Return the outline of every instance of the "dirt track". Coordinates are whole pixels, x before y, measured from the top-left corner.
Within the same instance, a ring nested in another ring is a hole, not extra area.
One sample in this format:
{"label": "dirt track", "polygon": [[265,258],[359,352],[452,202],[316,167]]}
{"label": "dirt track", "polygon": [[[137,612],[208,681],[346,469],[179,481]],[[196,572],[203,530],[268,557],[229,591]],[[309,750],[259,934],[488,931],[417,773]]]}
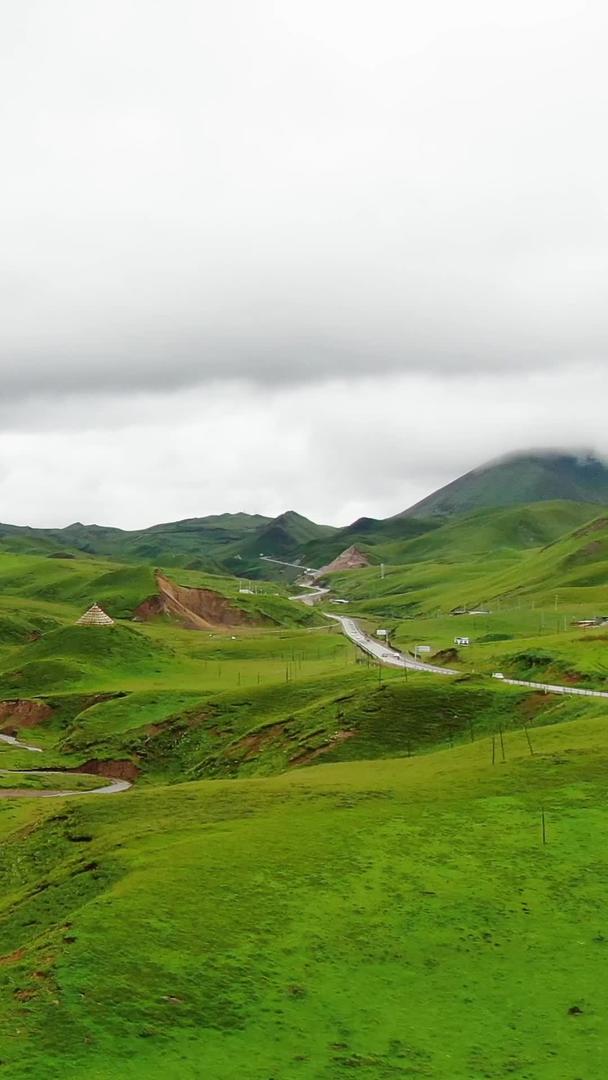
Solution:
{"label": "dirt track", "polygon": [[[8,788],[0,789],[0,798],[54,798],[74,796],[112,794],[128,790],[132,785],[129,780],[104,777],[105,783],[99,787],[87,790],[38,790],[14,788]],[[58,770],[12,770],[0,769],[0,774],[20,776],[30,775],[41,776],[65,776],[65,773]],[[14,747],[32,752],[43,752],[41,748],[23,743],[12,736],[0,734],[0,740]],[[79,774],[94,777],[98,774],[90,773]]]}

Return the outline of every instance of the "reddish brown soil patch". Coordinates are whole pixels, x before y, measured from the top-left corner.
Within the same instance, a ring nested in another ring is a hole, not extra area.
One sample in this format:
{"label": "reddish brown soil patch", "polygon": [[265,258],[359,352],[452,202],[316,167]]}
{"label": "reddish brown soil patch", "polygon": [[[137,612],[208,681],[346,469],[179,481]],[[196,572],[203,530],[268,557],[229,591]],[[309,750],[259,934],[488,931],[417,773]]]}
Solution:
{"label": "reddish brown soil patch", "polygon": [[331,562],[319,570],[315,576],[318,577],[333,572],[365,567],[370,565],[370,559],[354,545],[346,549]]}
{"label": "reddish brown soil patch", "polygon": [[53,712],[52,708],[43,702],[29,699],[5,701],[0,702],[0,725],[3,731],[7,732],[6,722],[11,721],[11,732],[17,728],[29,728],[34,727],[50,718]]}
{"label": "reddish brown soil patch", "polygon": [[[146,735],[153,737],[162,734],[166,731],[171,729],[182,730],[185,728],[192,729],[209,720],[215,715],[215,710],[211,708],[181,714],[176,714],[161,721],[148,725],[146,729]],[[212,731],[211,734],[219,734],[218,732]],[[223,732],[224,736],[231,732]]]}
{"label": "reddish brown soil patch", "polygon": [[548,696],[541,692],[527,694],[520,706],[520,710],[526,720],[535,718],[540,713],[547,708]]}
{"label": "reddish brown soil patch", "polygon": [[459,661],[460,657],[457,649],[453,648],[444,649],[439,651],[432,656],[432,662],[438,665],[453,663]]}
{"label": "reddish brown soil patch", "polygon": [[261,730],[242,737],[239,741],[225,751],[226,755],[241,760],[249,760],[257,756],[260,751],[285,733],[286,723],[279,722],[268,726]]}
{"label": "reddish brown soil patch", "polygon": [[18,962],[20,960],[25,956],[25,948],[18,948],[11,953],[4,956],[0,957],[0,965],[6,965]]}
{"label": "reddish brown soil patch", "polygon": [[354,731],[344,730],[337,733],[332,737],[328,743],[313,750],[308,750],[295,756],[290,759],[290,765],[297,766],[305,765],[322,756],[330,752],[339,745],[355,736],[358,732]]}
{"label": "reddish brown soil patch", "polygon": [[603,549],[603,543],[598,540],[594,540],[589,543],[580,551],[580,555],[586,556],[592,556],[602,551]]}
{"label": "reddish brown soil patch", "polygon": [[569,671],[571,672],[566,672],[563,676],[564,681],[566,684],[573,685],[580,683],[584,677],[580,673]]}
{"label": "reddish brown soil patch", "polygon": [[138,619],[149,620],[160,615],[169,615],[187,629],[203,630],[221,626],[232,627],[244,625],[254,625],[256,621],[250,614],[234,605],[224,596],[212,590],[181,586],[161,574],[157,574],[158,594],[148,598],[135,610],[134,615]]}
{"label": "reddish brown soil patch", "polygon": [[122,779],[130,781],[135,781],[139,775],[141,770],[137,765],[128,760],[111,760],[105,761],[93,759],[86,762],[79,766],[58,771],[63,771],[67,773],[86,773],[114,779]]}
{"label": "reddish brown soil patch", "polygon": [[593,532],[602,530],[608,526],[608,517],[602,516],[583,526],[573,534],[576,538]]}

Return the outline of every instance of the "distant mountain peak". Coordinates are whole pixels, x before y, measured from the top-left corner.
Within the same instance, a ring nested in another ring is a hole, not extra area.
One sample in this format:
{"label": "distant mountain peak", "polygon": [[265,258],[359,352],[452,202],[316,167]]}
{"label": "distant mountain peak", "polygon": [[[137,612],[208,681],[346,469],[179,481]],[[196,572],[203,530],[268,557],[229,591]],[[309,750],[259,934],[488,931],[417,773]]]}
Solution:
{"label": "distant mountain peak", "polygon": [[420,517],[447,516],[472,512],[479,509],[511,506],[544,501],[563,500],[589,503],[608,504],[608,465],[591,449],[570,450],[554,448],[545,450],[530,450],[505,455],[476,468],[453,481],[411,507],[398,517]]}

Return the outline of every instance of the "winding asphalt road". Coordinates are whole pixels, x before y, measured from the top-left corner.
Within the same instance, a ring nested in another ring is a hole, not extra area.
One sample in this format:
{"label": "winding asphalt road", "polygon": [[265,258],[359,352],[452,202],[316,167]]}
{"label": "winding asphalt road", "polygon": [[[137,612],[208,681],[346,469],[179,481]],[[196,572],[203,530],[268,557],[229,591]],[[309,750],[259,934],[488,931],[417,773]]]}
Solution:
{"label": "winding asphalt road", "polygon": [[290,599],[300,602],[308,606],[312,606],[320,600],[324,595],[330,591],[328,587],[321,587],[305,585],[301,585],[300,588],[310,590],[307,592],[290,597]]}
{"label": "winding asphalt road", "polygon": [[[414,660],[380,642],[364,632],[353,618],[325,613],[329,617],[341,623],[344,632],[359,648],[384,664],[395,667],[400,667],[437,675],[456,675],[462,672]],[[538,690],[548,693],[608,699],[608,692],[575,687],[512,679],[498,675],[500,681],[510,685],[522,686],[531,690]]]}
{"label": "winding asphalt road", "polygon": [[332,618],[340,623],[345,634],[360,648],[369,655],[387,665],[395,667],[438,675],[454,676],[460,673],[455,670],[425,663],[411,658],[365,633],[353,618],[326,613],[328,618]]}
{"label": "winding asphalt road", "polygon": [[[425,663],[411,658],[364,632],[354,618],[327,613],[323,614],[340,623],[346,636],[363,651],[381,663],[389,666],[442,676],[454,676],[461,673],[456,670]],[[0,798],[54,798],[78,796],[114,794],[128,790],[132,785],[128,780],[103,778],[106,782],[101,786],[87,790],[60,790],[0,789]],[[534,690],[564,695],[573,695],[608,699],[608,692],[500,677],[500,681],[510,685],[522,686]],[[57,770],[12,770],[0,769],[0,775],[66,776],[64,772]],[[16,748],[35,753],[42,753],[42,748],[21,742],[13,736],[0,733],[0,741]],[[291,598],[307,604],[313,603],[329,590],[318,588],[310,593]],[[82,774],[91,776],[95,774]]]}
{"label": "winding asphalt road", "polygon": [[[0,789],[0,798],[54,798],[70,796],[95,795],[113,794],[128,790],[132,785],[128,780],[102,778],[105,782],[102,786],[86,790],[52,790],[10,789]],[[0,774],[17,776],[24,775],[47,776],[65,776],[65,772],[57,770],[14,770],[0,769]],[[41,748],[23,743],[12,736],[0,734],[0,740],[14,747],[32,752],[43,752]],[[97,774],[82,773],[81,775],[93,776]]]}

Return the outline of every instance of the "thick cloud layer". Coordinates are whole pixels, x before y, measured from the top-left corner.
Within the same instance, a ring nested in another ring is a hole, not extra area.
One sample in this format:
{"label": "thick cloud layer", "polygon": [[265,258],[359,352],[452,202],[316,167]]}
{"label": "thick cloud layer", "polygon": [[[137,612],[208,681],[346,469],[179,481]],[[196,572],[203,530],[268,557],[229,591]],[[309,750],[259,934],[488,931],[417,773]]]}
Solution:
{"label": "thick cloud layer", "polygon": [[187,0],[26,3],[6,14],[3,38],[2,319],[0,346],[5,394],[43,385],[49,392],[91,387],[167,387],[235,373],[266,381],[374,369],[468,371],[585,362],[604,355],[608,321],[605,290],[608,268],[608,151],[603,136],[606,89],[604,50],[608,20],[603,5],[565,0],[517,0],[509,5],[436,0],[424,5],[394,0],[332,0],[207,4]]}
{"label": "thick cloud layer", "polygon": [[[412,376],[339,380],[302,387],[256,388],[246,383],[127,398],[74,396],[68,403],[30,402],[28,415],[17,416],[16,428],[0,436],[0,504],[3,519],[39,525],[61,525],[76,519],[132,527],[216,512],[244,510],[277,514],[290,507],[327,523],[344,524],[362,515],[383,516],[399,512],[450,479],[509,449],[521,447],[590,446],[608,454],[605,418],[606,381],[602,373],[587,371],[528,376],[462,377],[447,385],[442,377]],[[0,428],[10,410],[0,410]]]}
{"label": "thick cloud layer", "polygon": [[[580,445],[595,428],[595,409],[581,388],[602,392],[608,337],[608,147],[603,136],[607,85],[604,54],[608,15],[599,0],[513,0],[509,5],[477,0],[376,0],[227,0],[219,5],[185,0],[25,1],[4,14],[0,51],[0,127],[4,162],[0,183],[0,367],[3,422],[0,519],[61,521],[65,515],[134,523],[224,508],[281,509],[288,504],[335,521],[357,512],[394,511],[492,453],[533,444]],[[129,464],[108,488],[106,481],[123,453]],[[383,468],[375,473],[365,455],[381,447]],[[44,468],[56,452],[57,469],[50,483]],[[349,447],[336,466],[339,439]]]}

